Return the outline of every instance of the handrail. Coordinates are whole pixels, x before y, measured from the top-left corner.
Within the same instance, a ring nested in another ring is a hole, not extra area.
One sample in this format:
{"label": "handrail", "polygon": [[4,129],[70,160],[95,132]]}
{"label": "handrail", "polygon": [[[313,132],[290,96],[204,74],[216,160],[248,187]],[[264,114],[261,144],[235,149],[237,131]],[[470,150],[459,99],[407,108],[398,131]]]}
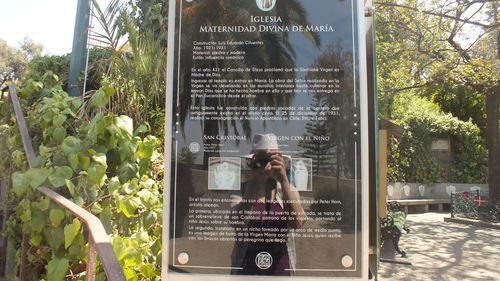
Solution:
{"label": "handrail", "polygon": [[[99,257],[103,268],[109,281],[126,281],[121,265],[119,263],[108,236],[101,222],[97,217],[59,194],[48,188],[44,187],[38,187],[37,190],[59,205],[67,210],[84,222],[89,233],[89,248],[87,268],[87,281],[95,281],[96,265],[96,252]],[[26,123],[17,94],[16,89],[14,85],[9,85],[9,95],[11,98],[26,154],[30,169],[34,163],[35,155],[27,128]]]}

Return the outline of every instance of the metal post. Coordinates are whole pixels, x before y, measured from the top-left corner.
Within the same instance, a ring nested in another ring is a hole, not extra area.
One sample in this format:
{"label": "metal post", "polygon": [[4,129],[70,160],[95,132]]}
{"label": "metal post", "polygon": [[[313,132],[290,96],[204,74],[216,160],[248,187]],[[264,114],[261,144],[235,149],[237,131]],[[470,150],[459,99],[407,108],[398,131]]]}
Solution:
{"label": "metal post", "polygon": [[97,255],[95,242],[89,230],[88,235],[88,246],[89,244],[88,255],[87,268],[86,273],[87,277],[86,281],[95,281],[96,279],[96,273]]}
{"label": "metal post", "polygon": [[78,0],[74,32],[69,74],[68,91],[70,96],[77,96],[82,95],[83,86],[80,80],[80,75],[85,68],[87,56],[87,48],[88,34],[90,19],[90,4],[91,0]]}

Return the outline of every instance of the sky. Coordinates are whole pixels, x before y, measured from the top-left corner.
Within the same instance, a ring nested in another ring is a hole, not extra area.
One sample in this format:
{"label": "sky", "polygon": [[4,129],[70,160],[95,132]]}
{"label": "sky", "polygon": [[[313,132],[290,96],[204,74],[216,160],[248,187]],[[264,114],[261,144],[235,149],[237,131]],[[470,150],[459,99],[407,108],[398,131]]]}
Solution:
{"label": "sky", "polygon": [[[44,46],[44,54],[51,55],[60,55],[72,52],[71,51],[77,4],[78,0],[0,0],[0,5],[2,12],[2,16],[0,16],[0,38],[6,41],[12,47],[18,47],[25,37],[27,37]],[[99,0],[100,3],[108,3],[110,0]]]}

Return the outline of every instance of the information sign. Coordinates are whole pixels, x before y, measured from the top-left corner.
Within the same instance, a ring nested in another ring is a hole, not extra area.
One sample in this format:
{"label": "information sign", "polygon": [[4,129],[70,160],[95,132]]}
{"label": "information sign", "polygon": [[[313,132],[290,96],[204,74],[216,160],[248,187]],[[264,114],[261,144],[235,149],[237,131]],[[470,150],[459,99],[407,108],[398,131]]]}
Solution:
{"label": "information sign", "polygon": [[368,273],[368,111],[362,1],[352,0],[171,0],[169,8],[169,64],[166,127],[165,208],[162,280],[251,280],[259,276],[291,276],[298,281],[318,276],[334,280],[366,280]]}

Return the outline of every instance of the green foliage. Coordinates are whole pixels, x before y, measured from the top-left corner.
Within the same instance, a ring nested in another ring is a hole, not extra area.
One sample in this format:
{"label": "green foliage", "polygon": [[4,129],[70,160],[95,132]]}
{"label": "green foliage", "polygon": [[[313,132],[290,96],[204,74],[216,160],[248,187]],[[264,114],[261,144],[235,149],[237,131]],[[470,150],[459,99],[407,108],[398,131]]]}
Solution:
{"label": "green foliage", "polygon": [[163,37],[162,38],[163,45],[167,43],[168,15],[168,0],[143,0],[139,1],[136,1],[136,6],[134,7],[138,13],[137,21],[141,32],[147,32],[151,31],[159,37]]}
{"label": "green foliage", "polygon": [[[433,183],[438,182],[485,183],[486,153],[485,145],[480,135],[480,129],[471,122],[461,121],[449,114],[442,113],[437,105],[427,100],[411,95],[399,96],[395,101],[395,108],[394,115],[396,122],[405,129],[401,139],[393,138],[390,144],[388,171],[389,181],[414,182]],[[443,170],[438,163],[436,157],[431,150],[432,141],[441,137],[450,137],[454,157],[451,177],[446,177]]]}
{"label": "green foliage", "polygon": [[450,113],[454,116],[463,121],[468,121],[470,120],[480,128],[483,136],[485,135],[486,125],[486,111],[485,98],[484,94],[464,85],[457,84],[452,81],[445,81],[445,82],[428,89],[426,95],[431,98],[432,101],[439,105],[444,112]]}
{"label": "green foliage", "polygon": [[41,79],[49,70],[59,77],[63,84],[67,83],[69,70],[70,60],[70,54],[64,55],[41,56],[36,58],[29,63],[28,68],[27,74],[25,78],[26,80],[30,79],[37,80]]}
{"label": "green foliage", "polygon": [[[500,93],[500,61],[498,57],[499,44],[498,37],[498,1],[485,2],[480,5],[470,1],[445,2],[441,1],[389,0],[379,0],[376,20],[378,89],[380,109],[379,113],[380,117],[408,126],[425,128],[424,121],[428,122],[429,136],[444,132],[451,133],[454,152],[459,157],[455,159],[452,179],[467,182],[474,180],[484,181],[484,146],[477,143],[486,143],[488,147],[488,171],[490,195],[500,194],[498,186],[500,171],[500,160],[497,146],[499,142],[498,125]],[[444,112],[451,114],[464,122],[452,121],[452,117],[423,117],[413,122],[394,117],[393,111],[397,110],[399,95],[406,97],[413,94],[430,99],[441,107]],[[425,174],[426,180],[436,180],[442,177],[441,172],[431,167],[435,164],[433,157],[427,157],[425,161],[418,163],[407,155],[391,155],[393,161],[403,161],[398,165],[393,163],[391,174],[401,178],[410,177],[411,171],[401,171],[410,167],[426,168],[417,174]],[[403,145],[416,150],[417,145],[410,145],[406,139],[404,143],[393,143],[393,150],[399,150]],[[472,122],[480,128],[483,139],[476,140],[476,129],[469,126]],[[430,154],[422,149],[417,152],[409,151],[421,159]],[[412,138],[416,139],[426,135],[417,130]],[[418,142],[429,150],[426,138]]]}
{"label": "green foliage", "polygon": [[[5,171],[12,170],[12,194],[10,200],[18,206],[14,215],[10,218],[8,236],[18,240],[22,233],[28,235],[30,244],[29,261],[33,272],[43,272],[39,279],[54,280],[66,280],[67,276],[78,277],[86,261],[87,249],[84,231],[80,221],[40,194],[35,188],[42,186],[48,187],[99,217],[110,235],[119,258],[129,280],[156,280],[160,270],[162,196],[157,172],[151,169],[153,163],[161,161],[157,148],[160,140],[152,136],[140,137],[135,134],[132,119],[126,116],[98,113],[89,120],[77,118],[83,102],[78,99],[70,97],[58,86],[47,90],[43,84],[35,89],[20,88],[20,92],[30,97],[37,96],[41,98],[31,106],[25,105],[24,112],[28,114],[27,121],[30,125],[30,133],[38,150],[37,167],[26,170],[25,158],[21,157],[23,149],[16,126],[3,125],[0,131],[0,167]],[[92,105],[99,112],[115,92],[109,87],[96,91],[104,95]],[[12,158],[19,158],[15,164]]]}
{"label": "green foliage", "polygon": [[36,43],[30,39],[26,38],[21,44],[19,48],[9,46],[5,40],[0,39],[0,86],[3,87],[5,82],[9,81],[14,81],[20,79],[24,76],[29,62],[35,58],[40,56],[43,48],[40,44]]}
{"label": "green foliage", "polygon": [[59,259],[60,258],[55,258],[49,262],[47,272],[47,280],[54,281],[64,281],[66,276],[66,273],[69,267],[69,262],[68,260],[63,258]]}
{"label": "green foliage", "polygon": [[[167,3],[158,2],[113,0],[109,2],[108,6],[104,9],[94,0],[95,11],[94,16],[102,32],[92,34],[95,40],[101,43],[102,52],[109,52],[109,56],[104,57],[91,63],[91,67],[106,65],[105,82],[117,90],[117,94],[110,97],[110,103],[108,109],[118,115],[125,114],[140,123],[150,122],[153,133],[162,135],[164,120],[164,96],[166,84],[165,80],[166,74],[166,61],[158,58],[166,57],[166,30],[160,31],[161,26],[166,18],[166,14],[160,15],[161,11],[166,11]],[[103,101],[102,94],[95,92],[98,96],[95,102]],[[153,30],[144,27],[155,27]]]}
{"label": "green foliage", "polygon": [[[40,56],[33,59],[27,66],[27,70],[25,80],[33,80],[38,81],[42,79],[46,73],[50,71],[58,77],[63,86],[64,91],[68,89],[69,69],[71,57],[69,53],[64,55],[56,55]],[[89,91],[99,89],[102,77],[107,73],[109,66],[109,61],[112,56],[113,52],[107,49],[91,48],[89,51],[88,63],[89,67],[87,73],[86,90]]]}

